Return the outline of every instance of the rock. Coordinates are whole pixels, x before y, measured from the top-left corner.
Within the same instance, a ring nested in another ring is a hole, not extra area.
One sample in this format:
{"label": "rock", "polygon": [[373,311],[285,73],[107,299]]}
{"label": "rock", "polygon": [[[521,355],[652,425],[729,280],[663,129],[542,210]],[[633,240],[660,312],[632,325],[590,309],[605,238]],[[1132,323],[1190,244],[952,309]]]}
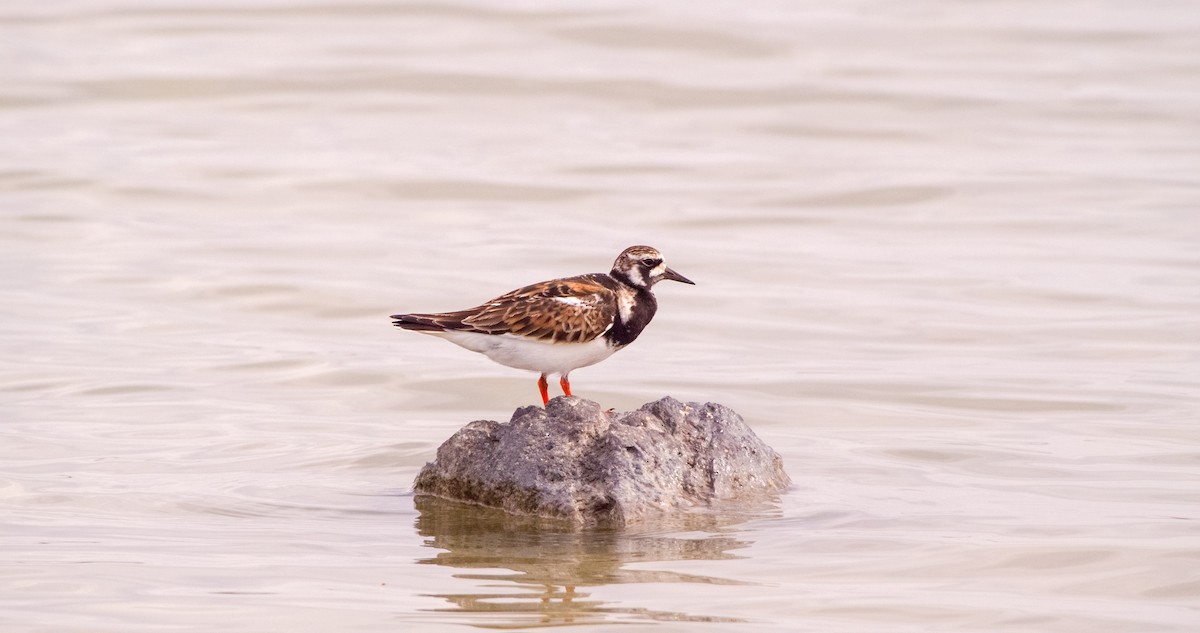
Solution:
{"label": "rock", "polygon": [[790,486],[779,455],[760,440],[737,413],[719,404],[682,403],[667,397],[627,413],[604,412],[598,403],[576,397],[557,397],[544,408],[531,406],[518,409],[507,424],[486,420],[469,423],[439,447],[435,461],[426,465],[416,479],[413,492],[502,509],[512,513],[568,520],[581,525],[621,526],[644,519],[730,501],[759,501]]}

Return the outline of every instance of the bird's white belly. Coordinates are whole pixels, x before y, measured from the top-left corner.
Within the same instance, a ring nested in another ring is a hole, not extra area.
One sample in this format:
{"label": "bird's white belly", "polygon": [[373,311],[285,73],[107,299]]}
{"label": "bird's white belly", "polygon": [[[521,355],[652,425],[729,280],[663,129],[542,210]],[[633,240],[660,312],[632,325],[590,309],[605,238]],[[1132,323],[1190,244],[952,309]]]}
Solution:
{"label": "bird's white belly", "polygon": [[495,335],[458,331],[426,332],[447,340],[469,350],[482,353],[495,362],[511,367],[549,374],[565,374],[574,369],[595,364],[612,355],[619,348],[611,347],[603,336],[586,343],[552,343],[533,340],[509,334]]}

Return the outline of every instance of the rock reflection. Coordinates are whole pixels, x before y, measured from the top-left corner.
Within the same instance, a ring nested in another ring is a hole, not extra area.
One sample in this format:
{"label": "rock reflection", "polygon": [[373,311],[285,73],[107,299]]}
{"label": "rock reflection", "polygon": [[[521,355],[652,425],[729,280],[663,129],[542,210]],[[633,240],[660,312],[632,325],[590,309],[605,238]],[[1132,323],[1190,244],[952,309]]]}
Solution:
{"label": "rock reflection", "polygon": [[589,597],[588,587],[629,583],[693,583],[738,585],[747,583],[717,577],[659,570],[627,569],[625,564],[685,560],[717,560],[738,558],[733,551],[750,546],[751,542],[720,533],[755,516],[742,513],[690,515],[630,530],[583,530],[559,521],[510,515],[499,511],[424,496],[416,498],[418,534],[427,538],[425,546],[446,550],[419,562],[475,571],[454,574],[458,578],[485,582],[476,586],[495,590],[456,594],[434,594],[454,605],[437,611],[488,616],[484,622],[467,622],[485,628],[575,625],[607,622],[656,620],[663,621],[737,622],[742,620],[615,605]]}

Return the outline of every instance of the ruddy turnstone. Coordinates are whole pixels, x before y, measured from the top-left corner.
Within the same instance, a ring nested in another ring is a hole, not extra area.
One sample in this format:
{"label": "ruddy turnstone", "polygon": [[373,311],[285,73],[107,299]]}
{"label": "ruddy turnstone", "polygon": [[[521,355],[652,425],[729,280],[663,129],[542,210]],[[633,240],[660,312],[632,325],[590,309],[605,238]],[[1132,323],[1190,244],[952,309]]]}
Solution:
{"label": "ruddy turnstone", "polygon": [[610,272],[589,274],[541,282],[511,291],[477,307],[453,312],[391,315],[394,326],[440,337],[506,366],[539,372],[538,386],[544,405],[549,402],[547,375],[560,375],[560,385],[565,395],[572,396],[568,374],[575,369],[598,363],[634,341],[654,316],[658,305],[651,288],[662,279],[695,284],[665,265],[660,251],[648,246],[633,246],[624,250],[616,259]]}

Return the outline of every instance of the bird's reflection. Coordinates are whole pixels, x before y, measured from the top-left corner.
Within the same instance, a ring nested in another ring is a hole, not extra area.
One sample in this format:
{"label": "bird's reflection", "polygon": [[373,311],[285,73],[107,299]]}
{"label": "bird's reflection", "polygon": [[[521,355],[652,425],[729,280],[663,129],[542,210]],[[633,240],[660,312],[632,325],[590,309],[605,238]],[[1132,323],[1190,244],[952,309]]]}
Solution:
{"label": "bird's reflection", "polygon": [[488,628],[571,625],[634,620],[705,621],[738,621],[733,619],[662,611],[646,607],[619,606],[590,598],[589,587],[626,583],[674,583],[745,584],[734,580],[676,572],[626,568],[625,564],[689,560],[716,560],[738,558],[733,552],[752,543],[726,535],[733,526],[757,515],[739,514],[697,514],[639,527],[635,530],[581,530],[565,523],[532,517],[519,517],[495,510],[423,496],[415,498],[420,515],[415,524],[427,547],[445,550],[419,562],[463,569],[456,577],[478,582],[470,593],[436,595],[454,605],[439,611],[492,615],[474,624]]}

